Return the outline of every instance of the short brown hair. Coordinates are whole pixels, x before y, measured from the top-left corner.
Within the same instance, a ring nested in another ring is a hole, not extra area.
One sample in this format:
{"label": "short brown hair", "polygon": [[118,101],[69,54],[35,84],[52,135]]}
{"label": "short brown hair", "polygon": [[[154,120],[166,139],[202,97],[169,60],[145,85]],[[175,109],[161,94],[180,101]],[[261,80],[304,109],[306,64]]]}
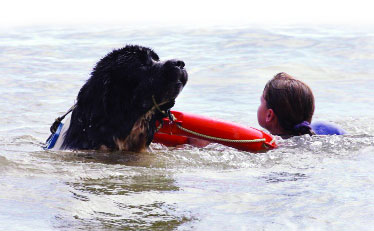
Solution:
{"label": "short brown hair", "polygon": [[263,96],[266,101],[267,107],[273,110],[277,117],[280,125],[289,135],[293,135],[314,134],[310,127],[311,126],[296,126],[301,124],[305,124],[304,121],[311,123],[315,107],[314,100],[314,96],[310,87],[301,81],[283,72],[276,75],[266,84],[263,92]]}

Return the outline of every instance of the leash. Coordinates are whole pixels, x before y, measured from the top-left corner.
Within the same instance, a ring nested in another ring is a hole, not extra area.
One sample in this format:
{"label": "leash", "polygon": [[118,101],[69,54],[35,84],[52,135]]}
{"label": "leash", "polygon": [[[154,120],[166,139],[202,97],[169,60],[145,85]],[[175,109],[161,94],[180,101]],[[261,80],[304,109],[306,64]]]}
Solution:
{"label": "leash", "polygon": [[52,134],[50,136],[47,140],[49,140],[53,134],[55,134],[59,126],[62,121],[66,116],[67,115],[75,109],[77,105],[75,103],[65,114],[55,119],[54,123],[51,125],[50,130]]}
{"label": "leash", "polygon": [[[154,95],[152,95],[152,100],[154,105],[156,109],[166,117],[181,130],[185,132],[202,138],[211,140],[216,141],[226,142],[237,143],[247,143],[266,142],[266,139],[264,138],[259,139],[243,140],[229,139],[212,136],[207,135],[185,128],[177,123],[177,119],[168,109],[167,111],[161,110],[160,106],[157,103],[155,99]],[[60,124],[64,118],[76,108],[77,104],[74,104],[65,114],[57,118],[56,118],[54,122],[50,128],[51,134],[47,141],[55,134]],[[157,127],[156,132],[163,126],[163,121],[161,121],[159,126]],[[272,137],[274,138],[269,142],[270,145],[274,143],[276,138]]]}
{"label": "leash", "polygon": [[[59,117],[55,119],[55,120],[51,126],[50,129],[51,133],[52,133],[50,137],[55,133],[56,133],[57,129],[58,129],[59,125],[66,116],[70,113],[76,108],[77,104],[74,104],[66,113]],[[154,105],[157,109],[159,111],[166,117],[168,116],[168,113],[160,109],[159,105],[156,102],[154,95],[152,95],[152,100],[154,104]],[[48,137],[47,141],[49,139]]]}

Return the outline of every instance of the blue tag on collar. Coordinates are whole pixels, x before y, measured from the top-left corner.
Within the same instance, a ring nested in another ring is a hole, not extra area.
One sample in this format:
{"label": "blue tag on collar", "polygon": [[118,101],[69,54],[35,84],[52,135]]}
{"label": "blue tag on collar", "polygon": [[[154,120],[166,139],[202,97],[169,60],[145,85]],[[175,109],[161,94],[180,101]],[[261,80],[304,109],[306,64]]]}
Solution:
{"label": "blue tag on collar", "polygon": [[52,134],[52,135],[47,141],[45,147],[44,145],[44,149],[52,149],[54,146],[60,135],[61,129],[62,131],[63,123],[60,123],[56,131],[56,133]]}

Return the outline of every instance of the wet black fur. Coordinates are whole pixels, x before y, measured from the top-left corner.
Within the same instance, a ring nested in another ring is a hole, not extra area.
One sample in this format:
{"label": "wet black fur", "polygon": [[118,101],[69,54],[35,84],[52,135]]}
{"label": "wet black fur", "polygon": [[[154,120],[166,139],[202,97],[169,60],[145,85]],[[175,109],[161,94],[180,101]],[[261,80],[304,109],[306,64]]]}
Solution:
{"label": "wet black fur", "polygon": [[[92,72],[90,77],[80,90],[77,99],[77,105],[72,114],[70,126],[66,134],[62,147],[64,149],[100,149],[103,145],[111,150],[119,149],[114,141],[116,139],[125,139],[130,133],[135,122],[153,107],[152,94],[158,103],[166,103],[160,107],[164,110],[173,107],[175,99],[187,81],[187,73],[184,68],[184,62],[177,60],[169,60],[165,62],[160,62],[158,55],[152,50],[148,48],[134,45],[128,45],[129,46],[113,51],[100,60],[96,65]],[[147,146],[152,141],[155,130],[155,121],[164,117],[158,110],[150,119],[146,134]],[[139,151],[134,143],[134,150],[129,151]]]}

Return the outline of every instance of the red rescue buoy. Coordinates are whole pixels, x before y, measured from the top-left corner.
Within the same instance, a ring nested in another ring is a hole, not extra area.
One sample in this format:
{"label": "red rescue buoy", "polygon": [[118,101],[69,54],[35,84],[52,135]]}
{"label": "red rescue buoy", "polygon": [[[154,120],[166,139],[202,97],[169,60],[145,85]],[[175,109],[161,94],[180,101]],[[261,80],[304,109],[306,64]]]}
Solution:
{"label": "red rescue buoy", "polygon": [[258,151],[276,148],[275,139],[270,135],[260,130],[250,127],[246,127],[230,122],[214,119],[208,117],[175,111],[170,111],[174,118],[171,120],[165,117],[163,120],[162,126],[154,136],[153,142],[161,143],[167,146],[174,146],[188,143],[188,137],[201,139],[217,143],[236,148],[240,150],[249,151]]}

